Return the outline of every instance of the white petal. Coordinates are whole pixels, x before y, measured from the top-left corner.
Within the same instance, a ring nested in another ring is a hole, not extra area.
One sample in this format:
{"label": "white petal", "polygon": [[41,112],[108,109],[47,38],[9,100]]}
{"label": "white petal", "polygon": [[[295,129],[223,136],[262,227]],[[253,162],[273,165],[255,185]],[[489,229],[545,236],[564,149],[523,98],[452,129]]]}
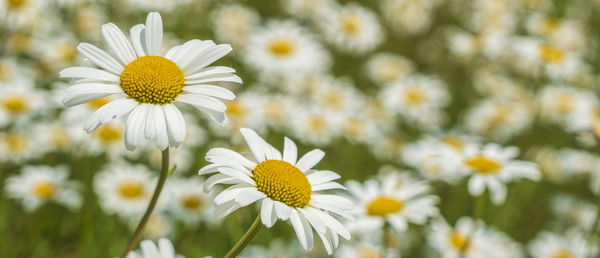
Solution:
{"label": "white petal", "polygon": [[144,257],[155,257],[159,255],[159,252],[155,244],[150,240],[145,240],[141,242],[140,246],[142,251],[144,255]]}
{"label": "white petal", "polygon": [[312,173],[311,173],[306,176],[311,185],[316,185],[334,180],[339,179],[340,175],[332,171],[324,170],[319,170],[321,171],[316,171]]}
{"label": "white petal", "polygon": [[145,123],[145,119],[147,115],[146,109],[139,105],[131,111],[127,119],[127,124],[125,132],[125,145],[128,150],[132,150],[136,148],[141,142],[143,138],[143,127]]}
{"label": "white petal", "polygon": [[240,84],[244,82],[237,75],[227,74],[218,74],[216,75],[208,76],[197,79],[189,80],[185,80],[185,85],[189,85],[200,84],[211,82],[229,82],[238,83]]}
{"label": "white petal", "polygon": [[304,249],[308,250],[312,249],[312,230],[309,225],[298,213],[294,208],[290,216],[290,221],[299,240]]}
{"label": "white petal", "polygon": [[166,121],[164,112],[162,106],[156,105],[152,105],[154,108],[153,112],[155,113],[156,138],[156,145],[160,150],[164,150],[168,147],[169,143],[169,137],[168,137]]}
{"label": "white petal", "polygon": [[307,220],[317,232],[322,234],[326,233],[326,227],[322,220],[315,214],[306,209],[300,208],[299,208],[295,210],[297,210],[302,213]]}
{"label": "white petal", "polygon": [[166,119],[167,127],[169,135],[176,143],[170,145],[176,146],[180,144],[185,139],[186,133],[186,126],[185,121],[183,116],[179,110],[175,105],[171,104],[165,104],[163,108]]}
{"label": "white petal", "polygon": [[183,92],[185,93],[189,93],[200,94],[208,96],[227,100],[231,100],[235,99],[235,94],[229,90],[223,87],[211,85],[191,85],[189,86],[184,86],[183,88]]}
{"label": "white petal", "polygon": [[147,111],[147,117],[145,121],[145,129],[144,133],[146,138],[150,140],[155,140],[156,138],[156,116],[160,114],[155,113],[154,110],[154,106],[150,104],[146,103],[142,104],[143,105],[144,105]]}
{"label": "white petal", "polygon": [[117,85],[112,84],[94,83],[81,83],[79,84],[75,84],[67,88],[66,93],[63,99],[64,105],[68,107],[77,105],[101,98],[112,94],[121,93],[122,89]]}
{"label": "white petal", "polygon": [[106,104],[93,113],[85,124],[84,128],[86,132],[90,133],[96,129],[100,124],[103,124],[128,113],[139,104],[134,100],[127,98],[119,98],[121,99],[114,100]]}
{"label": "white petal", "polygon": [[132,45],[138,57],[145,56],[146,56],[146,53],[144,49],[146,49],[145,40],[145,25],[141,24],[137,24],[130,29],[130,35],[132,43]]}
{"label": "white petal", "polygon": [[296,167],[301,170],[301,171],[306,173],[308,171],[318,163],[325,155],[325,154],[322,150],[318,149],[315,149],[307,153],[301,158],[300,158],[296,164]]}
{"label": "white petal", "polygon": [[194,40],[187,41],[176,50],[172,53],[172,57],[169,59],[176,63],[178,67],[182,68],[184,75],[190,75],[183,67],[188,66],[190,62],[192,62],[195,57],[200,54],[204,51],[215,45],[214,41],[208,40],[204,40],[192,39]]}
{"label": "white petal", "polygon": [[240,193],[235,199],[235,201],[241,206],[239,207],[244,207],[261,199],[263,199],[267,197],[266,195],[254,189],[246,191]]}
{"label": "white petal", "polygon": [[80,43],[77,47],[78,51],[86,58],[98,66],[114,74],[120,75],[123,70],[123,66],[110,55],[109,54],[93,45],[86,43]]}
{"label": "white petal", "polygon": [[232,212],[240,208],[236,201],[230,201],[217,206],[214,213],[216,214],[217,218],[221,219],[222,218],[228,215]]}
{"label": "white petal", "polygon": [[274,202],[268,198],[266,198],[262,201],[261,208],[261,220],[264,225],[268,228],[272,227],[276,221],[272,219],[273,208],[273,204]]}
{"label": "white petal", "polygon": [[60,78],[82,78],[108,82],[120,83],[120,79],[117,75],[98,69],[90,67],[69,67],[59,72]]}
{"label": "white petal", "polygon": [[174,258],[173,255],[175,252],[174,248],[171,242],[165,238],[162,238],[158,240],[158,246],[161,253],[161,256],[159,257],[170,258]]}
{"label": "white petal", "polygon": [[231,74],[236,72],[235,69],[229,67],[223,66],[212,66],[210,67],[206,67],[202,69],[195,73],[185,76],[185,80],[192,80],[200,78],[207,76],[218,74]]}
{"label": "white petal", "polygon": [[218,205],[222,204],[235,199],[240,193],[245,191],[248,190],[255,190],[256,192],[256,188],[252,187],[242,187],[232,186],[219,193],[214,199],[215,203]]}
{"label": "white petal", "polygon": [[350,239],[351,235],[350,233],[343,224],[333,217],[327,213],[320,210],[311,208],[312,209],[311,211],[316,213],[327,226],[335,232],[343,237],[348,240]]}
{"label": "white petal", "polygon": [[213,148],[208,151],[206,155],[207,156],[221,156],[225,158],[227,158],[239,163],[243,166],[249,169],[253,169],[255,168],[257,164],[247,159],[247,158],[240,154],[234,151],[228,149],[222,148],[220,148],[216,147],[218,148]]}
{"label": "white petal", "polygon": [[220,112],[224,112],[226,110],[226,106],[220,101],[214,98],[197,94],[184,94],[179,95],[175,100],[181,102],[189,104],[200,108],[204,108]]}
{"label": "white petal", "polygon": [[184,69],[186,75],[195,73],[199,71],[217,60],[228,54],[232,49],[230,45],[226,44],[219,44],[205,51],[200,55],[196,56],[192,62]]}
{"label": "white petal", "polygon": [[333,190],[331,189],[342,189],[342,190],[346,189],[344,186],[336,182],[328,182],[326,183],[319,184],[315,185],[312,185],[312,191]]}
{"label": "white petal", "polygon": [[479,176],[473,176],[468,182],[468,189],[471,195],[476,196],[481,195],[485,189],[484,179]]}
{"label": "white petal", "polygon": [[195,107],[197,108],[207,113],[207,114],[212,120],[216,122],[221,126],[223,127],[227,125],[228,124],[228,120],[224,112],[225,111],[221,112],[208,109],[199,107]]}
{"label": "white petal", "polygon": [[290,139],[288,137],[284,137],[284,145],[283,156],[283,160],[293,165],[296,165],[297,157],[297,147],[295,143]]}
{"label": "white petal", "polygon": [[240,131],[246,142],[251,151],[259,163],[265,161],[265,146],[263,146],[262,142],[264,141],[254,130],[247,128],[241,128]]}
{"label": "white petal", "polygon": [[147,55],[152,56],[160,56],[162,47],[163,29],[162,20],[160,14],[157,12],[151,12],[147,17],[146,23],[146,27],[144,33],[145,36],[146,50]]}
{"label": "white petal", "polygon": [[275,210],[277,214],[278,217],[283,220],[287,220],[289,217],[292,211],[292,208],[289,207],[281,202],[275,201]]}
{"label": "white petal", "polygon": [[329,238],[327,233],[326,232],[324,233],[318,233],[319,236],[322,241],[323,245],[325,248],[328,255],[331,255],[333,252],[333,244],[331,240]]}
{"label": "white petal", "polygon": [[203,188],[204,191],[207,192],[211,190],[215,185],[220,184],[235,184],[243,182],[235,178],[231,178],[230,176],[222,174],[215,174],[207,179],[204,183]]}
{"label": "white petal", "polygon": [[112,23],[102,25],[102,33],[105,40],[109,46],[113,51],[121,62],[121,64],[126,65],[137,58],[134,50],[126,36],[122,32],[116,25]]}

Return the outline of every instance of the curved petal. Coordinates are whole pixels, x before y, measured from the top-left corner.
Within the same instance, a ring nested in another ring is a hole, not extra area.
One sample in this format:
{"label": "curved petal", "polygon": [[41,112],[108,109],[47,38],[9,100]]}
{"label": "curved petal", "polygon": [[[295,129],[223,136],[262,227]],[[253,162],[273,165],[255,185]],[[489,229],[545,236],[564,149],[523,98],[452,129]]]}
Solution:
{"label": "curved petal", "polygon": [[161,52],[162,45],[163,31],[163,26],[161,17],[158,12],[151,12],[147,17],[146,23],[146,27],[144,33],[145,36],[146,50],[147,55],[152,56],[160,56]]}
{"label": "curved petal", "polygon": [[123,33],[116,25],[112,23],[102,25],[102,33],[106,42],[116,55],[116,56],[121,62],[121,64],[126,65],[137,58],[135,51],[127,38]]}
{"label": "curved petal", "polygon": [[325,154],[322,150],[318,149],[313,149],[315,150],[310,151],[300,158],[296,164],[296,167],[301,170],[301,171],[306,173],[308,171],[318,163],[325,155]]}
{"label": "curved petal", "polygon": [[84,130],[88,133],[90,133],[96,129],[100,125],[108,122],[116,118],[126,114],[130,112],[134,108],[139,105],[136,101],[128,98],[121,98],[110,102],[101,107],[93,113],[87,121],[84,126]]}
{"label": "curved petal", "polygon": [[145,56],[146,56],[146,52],[145,51],[146,47],[145,42],[145,25],[141,24],[137,24],[130,29],[130,38],[131,36],[132,45],[138,57]]}
{"label": "curved petal", "polygon": [[90,67],[70,67],[64,69],[59,72],[60,78],[80,78],[89,79],[97,81],[102,81],[109,82],[120,83],[120,77],[114,74],[98,69]]}
{"label": "curved petal", "polygon": [[183,116],[179,110],[175,105],[171,104],[165,104],[163,108],[166,119],[167,127],[169,135],[175,142],[170,145],[176,146],[183,142],[185,138],[186,134],[186,126],[185,121]]}
{"label": "curved petal", "polygon": [[109,54],[95,46],[88,43],[81,43],[77,46],[77,50],[86,58],[96,65],[114,74],[120,75],[124,68],[124,67]]}

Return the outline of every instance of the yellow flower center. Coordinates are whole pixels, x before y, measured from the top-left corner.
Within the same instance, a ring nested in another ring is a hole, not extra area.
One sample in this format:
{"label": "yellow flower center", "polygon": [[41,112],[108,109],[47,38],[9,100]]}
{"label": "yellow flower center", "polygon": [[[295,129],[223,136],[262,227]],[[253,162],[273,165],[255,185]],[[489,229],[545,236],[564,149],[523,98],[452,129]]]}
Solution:
{"label": "yellow flower center", "polygon": [[564,59],[565,53],[561,50],[555,47],[547,45],[542,45],[539,50],[540,56],[543,61],[550,63],[562,63]]}
{"label": "yellow flower center", "polygon": [[383,257],[379,251],[373,248],[367,247],[358,247],[357,249],[357,253],[359,258],[381,258]]}
{"label": "yellow flower center", "polygon": [[406,102],[410,105],[417,105],[421,103],[425,100],[425,96],[422,90],[416,87],[412,87],[412,88],[407,89],[404,96]]}
{"label": "yellow flower center", "polygon": [[356,35],[359,32],[360,28],[360,20],[356,16],[351,14],[347,14],[340,17],[341,26],[343,31],[348,34],[352,36]]}
{"label": "yellow flower center", "polygon": [[12,72],[12,70],[8,65],[4,63],[0,63],[0,81],[4,81],[8,80],[11,76]]}
{"label": "yellow flower center", "polygon": [[55,194],[56,190],[56,187],[54,183],[45,181],[47,182],[38,182],[34,184],[33,188],[33,192],[35,196],[41,199],[47,199],[51,197]]}
{"label": "yellow flower center", "polygon": [[320,133],[325,131],[327,127],[327,123],[326,122],[322,117],[316,115],[309,118],[308,125],[309,130],[312,132]]}
{"label": "yellow flower center", "polygon": [[13,152],[11,153],[16,153],[21,154],[26,150],[29,144],[29,142],[26,136],[22,134],[16,133],[10,133],[6,135],[5,136],[4,141],[5,141],[9,151]]}
{"label": "yellow flower center", "polygon": [[118,191],[122,197],[128,199],[136,199],[142,197],[144,193],[144,189],[142,184],[140,182],[132,181],[127,181],[120,183]]}
{"label": "yellow flower center", "polygon": [[27,0],[6,0],[7,6],[10,8],[18,8],[24,5],[26,1]]}
{"label": "yellow flower center", "polygon": [[285,38],[277,38],[279,39],[274,39],[270,42],[268,47],[271,53],[276,56],[279,57],[287,57],[291,55],[295,52],[295,46],[292,40]]}
{"label": "yellow flower center", "polygon": [[458,137],[450,136],[448,136],[441,139],[441,141],[447,145],[455,149],[456,150],[461,150],[465,147],[466,143],[464,140]]}
{"label": "yellow flower center", "polygon": [[253,174],[253,178],[257,185],[257,189],[272,199],[283,203],[289,206],[301,208],[307,206],[311,198],[312,189],[310,184],[304,173],[294,166],[287,162],[279,160],[266,160],[257,165],[252,172]]}
{"label": "yellow flower center", "polygon": [[575,100],[571,94],[563,93],[565,94],[559,94],[557,98],[557,109],[559,113],[564,114],[570,114],[573,109]]}
{"label": "yellow flower center", "polygon": [[397,62],[390,61],[386,61],[380,68],[379,73],[379,77],[381,77],[382,81],[386,83],[392,82],[396,80],[403,74],[405,69],[403,65]]}
{"label": "yellow flower center", "polygon": [[121,83],[121,87],[126,94],[141,103],[162,104],[166,104],[171,102],[181,93],[184,82],[184,75],[181,69],[173,62],[163,57],[157,56],[142,56],[131,62],[124,69],[120,77]]}
{"label": "yellow flower center", "polygon": [[6,46],[11,50],[17,52],[24,52],[29,49],[31,41],[31,37],[29,35],[21,33],[15,33],[10,35],[6,41]]}
{"label": "yellow flower center", "polygon": [[227,106],[226,113],[228,115],[230,115],[236,117],[243,117],[247,113],[247,109],[245,105],[244,105],[238,101],[233,101],[226,103],[226,108]]}
{"label": "yellow flower center", "polygon": [[191,195],[187,195],[189,196],[185,196],[180,199],[180,205],[186,209],[189,210],[196,210],[202,207],[203,205],[203,200],[197,196]]}
{"label": "yellow flower center", "polygon": [[71,138],[65,130],[57,128],[53,128],[51,132],[50,133],[50,137],[49,141],[52,146],[58,149],[65,149],[69,146],[71,142]]}
{"label": "yellow flower center", "polygon": [[452,246],[456,249],[462,251],[464,251],[469,245],[469,238],[467,235],[457,231],[454,231],[449,234],[449,241],[451,245]]}
{"label": "yellow flower center", "polygon": [[265,114],[269,119],[274,120],[279,120],[284,117],[285,105],[281,101],[277,100],[269,100],[265,105]]}
{"label": "yellow flower center", "polygon": [[105,124],[101,126],[96,130],[96,135],[101,142],[107,144],[113,143],[121,140],[123,136],[123,129],[120,127],[113,124]]}
{"label": "yellow flower center", "polygon": [[89,108],[94,109],[94,110],[99,108],[105,105],[106,104],[107,104],[112,100],[108,97],[104,97],[99,99],[93,100],[91,101],[86,103],[86,104]]}
{"label": "yellow flower center", "polygon": [[561,249],[553,253],[551,257],[554,258],[573,258],[577,257],[570,251],[565,249]]}
{"label": "yellow flower center", "polygon": [[549,35],[559,27],[560,23],[561,22],[556,19],[551,18],[548,18],[544,19],[542,23],[543,23],[542,34]]}
{"label": "yellow flower center", "polygon": [[385,196],[381,196],[374,199],[368,204],[367,209],[367,214],[374,216],[385,216],[391,214],[396,213],[402,210],[404,205],[402,201],[392,197]]}
{"label": "yellow flower center", "polygon": [[2,104],[6,111],[7,110],[9,113],[14,114],[23,113],[29,110],[30,106],[25,96],[17,94],[13,94],[8,96],[7,96],[2,100]]}
{"label": "yellow flower center", "polygon": [[470,158],[464,161],[465,165],[466,165],[477,173],[484,174],[492,174],[497,173],[499,169],[501,169],[502,165],[497,161],[493,159],[487,157],[483,155],[477,155],[475,156]]}

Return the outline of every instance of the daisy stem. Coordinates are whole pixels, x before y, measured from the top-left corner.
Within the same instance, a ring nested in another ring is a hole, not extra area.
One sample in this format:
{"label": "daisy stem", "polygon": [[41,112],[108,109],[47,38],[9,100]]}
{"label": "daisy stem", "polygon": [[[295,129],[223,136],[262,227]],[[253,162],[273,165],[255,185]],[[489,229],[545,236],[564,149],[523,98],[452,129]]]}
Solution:
{"label": "daisy stem", "polygon": [[485,194],[482,193],[482,194],[475,198],[475,203],[473,209],[473,215],[472,215],[474,220],[481,219],[482,219],[486,203],[486,199]]}
{"label": "daisy stem", "polygon": [[385,221],[383,226],[383,230],[382,235],[383,233],[382,240],[383,241],[382,244],[383,250],[382,257],[387,257],[387,250],[389,249],[390,241],[390,225],[388,221]]}
{"label": "daisy stem", "polygon": [[[594,241],[596,238],[597,237],[596,234],[598,230],[598,227],[600,223],[600,197],[597,206],[597,210],[594,221],[591,228],[590,227],[588,239],[590,246],[593,246]],[[592,257],[593,252],[591,252],[590,257]],[[589,248],[592,249],[594,248]]]}
{"label": "daisy stem", "polygon": [[169,149],[167,148],[162,151],[162,158],[161,169],[158,181],[152,197],[150,202],[143,216],[130,239],[125,250],[120,257],[124,258],[132,251],[139,241],[141,237],[142,232],[151,214],[154,209],[167,177],[169,172],[168,166],[169,164]]}
{"label": "daisy stem", "polygon": [[261,221],[260,214],[256,217],[256,218],[251,226],[248,230],[236,244],[225,256],[225,258],[230,258],[237,257],[241,252],[251,241],[260,230],[261,229],[263,225]]}

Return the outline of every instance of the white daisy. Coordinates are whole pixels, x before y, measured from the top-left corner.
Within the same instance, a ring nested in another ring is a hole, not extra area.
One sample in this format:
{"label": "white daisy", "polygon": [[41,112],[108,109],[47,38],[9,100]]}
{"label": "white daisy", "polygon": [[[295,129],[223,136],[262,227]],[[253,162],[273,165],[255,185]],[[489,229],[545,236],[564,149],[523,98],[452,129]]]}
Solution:
{"label": "white daisy", "polygon": [[110,23],[103,25],[102,30],[105,39],[117,58],[90,44],[82,43],[77,48],[82,55],[102,69],[87,67],[73,67],[65,69],[60,72],[61,77],[72,78],[72,86],[68,87],[64,102],[66,106],[78,105],[110,95],[113,99],[90,116],[84,127],[89,134],[101,125],[115,118],[128,114],[124,140],[126,148],[130,150],[141,144],[144,137],[154,141],[159,149],[163,150],[170,146],[176,147],[184,140],[186,132],[185,122],[181,113],[174,103],[186,103],[206,112],[219,123],[225,124],[227,120],[224,114],[226,107],[218,98],[230,100],[236,98],[230,90],[210,84],[217,82],[232,82],[241,83],[241,79],[233,74],[236,70],[221,66],[208,66],[231,51],[230,45],[215,45],[212,41],[191,40],[182,45],[176,46],[161,57],[163,36],[161,16],[154,12],[148,15],[146,25],[139,24],[131,28],[131,43],[115,24]]}
{"label": "white daisy", "polygon": [[165,238],[162,238],[157,241],[157,244],[150,240],[145,240],[140,243],[141,251],[133,251],[128,254],[126,258],[182,258],[184,257],[176,254],[173,245],[170,240]]}
{"label": "white daisy", "polygon": [[0,84],[0,127],[2,126],[20,124],[27,120],[45,107],[46,102],[42,101],[45,97],[45,92],[35,88],[33,79],[25,78],[26,77],[13,80],[5,84]]}
{"label": "white daisy", "polygon": [[290,75],[295,73],[304,74],[312,73],[326,70],[330,64],[330,56],[312,34],[308,33],[305,29],[294,22],[290,21],[271,21],[266,26],[257,28],[251,35],[249,44],[245,49],[245,59],[248,64],[258,70],[264,76],[281,75]]}
{"label": "white daisy", "polygon": [[176,217],[190,224],[194,224],[202,220],[208,220],[208,222],[214,222],[214,204],[213,197],[206,193],[203,189],[204,181],[199,178],[171,178],[166,184],[165,189],[166,197],[170,200],[168,203],[169,207],[168,211],[172,212]]}
{"label": "white daisy", "polygon": [[41,139],[29,136],[33,134],[33,128],[19,128],[15,130],[0,132],[0,154],[0,161],[4,162],[9,161],[20,163],[28,159],[37,157],[45,151],[45,148],[40,148],[39,145]]}
{"label": "white daisy", "polygon": [[[441,180],[450,183],[457,183],[460,178],[462,178],[463,174],[459,173],[457,168],[460,167],[460,153],[453,144],[460,144],[461,139],[457,137],[455,138],[445,137],[441,139],[426,138],[417,142],[404,147],[402,151],[403,155],[402,156],[405,163],[417,169],[427,178],[431,180]],[[451,143],[449,145],[445,140]]]}
{"label": "white daisy", "polygon": [[489,98],[482,101],[466,112],[464,125],[468,131],[482,135],[486,135],[499,140],[505,140],[525,130],[530,128],[534,120],[534,108],[528,100],[505,100],[494,98]]}
{"label": "white daisy", "polygon": [[67,179],[68,175],[66,167],[32,166],[24,166],[22,170],[21,174],[11,176],[6,179],[6,192],[9,197],[21,200],[26,211],[32,211],[36,209],[41,205],[47,202],[55,202],[65,206],[71,209],[75,209],[80,207],[82,202],[82,198],[77,190],[78,184]]}
{"label": "white daisy", "polygon": [[398,232],[405,232],[408,227],[408,223],[421,224],[425,224],[428,218],[438,215],[439,212],[436,206],[438,199],[436,196],[429,194],[431,187],[424,181],[418,181],[404,173],[400,173],[396,171],[393,171],[376,179],[371,179],[366,181],[362,184],[355,181],[350,181],[346,184],[350,193],[352,194],[356,201],[356,211],[360,216],[354,221],[348,222],[348,228],[352,231],[360,233],[365,233],[382,230],[385,223],[389,223],[394,230]]}
{"label": "white daisy", "polygon": [[133,218],[139,216],[145,211],[150,200],[156,179],[146,168],[140,165],[129,165],[121,163],[115,163],[95,175],[94,180],[94,189],[100,200],[100,204],[107,213],[112,213],[117,214],[125,218]]}
{"label": "white daisy", "polygon": [[454,227],[450,225],[442,218],[437,220],[432,223],[431,230],[428,236],[428,241],[429,245],[439,252],[442,258],[457,258],[461,257],[468,258],[488,257],[499,258],[514,258],[522,256],[519,246],[512,240],[504,234],[492,228],[487,227],[482,221],[474,221],[468,217],[461,217],[456,223]]}
{"label": "white daisy", "polygon": [[379,97],[387,108],[392,110],[397,114],[414,121],[420,125],[428,127],[440,124],[443,120],[443,115],[440,110],[450,102],[450,96],[443,82],[437,79],[428,76],[416,75],[403,80],[397,81],[387,86],[380,92]]}
{"label": "white daisy", "polygon": [[384,38],[383,28],[378,22],[376,14],[369,10],[355,4],[350,4],[346,6],[328,9],[328,13],[323,15],[326,18],[319,22],[324,38],[337,47],[347,52],[361,54],[372,50],[380,44]]}
{"label": "white daisy", "polygon": [[260,17],[256,11],[254,10],[239,4],[227,4],[220,7],[213,13],[214,26],[213,30],[217,39],[222,42],[226,42],[231,44],[235,47],[243,47],[248,43],[252,29],[258,25]]}
{"label": "white daisy", "polygon": [[402,56],[397,55],[389,53],[379,53],[370,58],[366,66],[367,72],[371,80],[380,85],[384,85],[407,77],[414,71],[414,66],[412,62],[408,59]]}
{"label": "white daisy", "polygon": [[589,245],[589,242],[584,233],[582,233],[579,229],[573,228],[564,233],[556,233],[545,231],[541,232],[529,245],[529,251],[533,258],[577,258],[594,257],[594,252],[591,252],[593,247]]}
{"label": "white daisy", "polygon": [[468,184],[469,193],[474,196],[478,196],[482,194],[486,188],[490,190],[492,202],[496,204],[502,204],[505,200],[507,192],[505,184],[511,181],[522,178],[538,181],[541,177],[537,164],[531,162],[516,160],[516,158],[519,154],[519,149],[516,147],[503,147],[497,144],[490,143],[483,146],[476,144],[472,144],[466,147],[462,155],[462,166],[461,170],[470,173]]}
{"label": "white daisy", "polygon": [[283,154],[265,141],[251,129],[242,128],[241,131],[255,159],[250,160],[235,152],[224,148],[213,148],[206,154],[206,160],[212,163],[199,171],[200,175],[218,172],[207,180],[205,184],[206,190],[210,190],[215,184],[234,184],[216,196],[217,212],[218,216],[225,216],[238,209],[256,202],[261,202],[260,215],[262,223],[268,227],[272,227],[278,219],[290,221],[302,246],[308,250],[312,249],[313,243],[313,228],[317,232],[329,254],[338,243],[338,234],[348,240],[351,236],[346,229],[332,214],[338,215],[346,218],[351,218],[352,202],[335,194],[324,194],[320,191],[335,189],[345,189],[341,184],[332,181],[341,177],[332,171],[311,169],[324,157],[324,152],[318,149],[312,150],[297,160],[297,148],[294,142],[286,137]]}

